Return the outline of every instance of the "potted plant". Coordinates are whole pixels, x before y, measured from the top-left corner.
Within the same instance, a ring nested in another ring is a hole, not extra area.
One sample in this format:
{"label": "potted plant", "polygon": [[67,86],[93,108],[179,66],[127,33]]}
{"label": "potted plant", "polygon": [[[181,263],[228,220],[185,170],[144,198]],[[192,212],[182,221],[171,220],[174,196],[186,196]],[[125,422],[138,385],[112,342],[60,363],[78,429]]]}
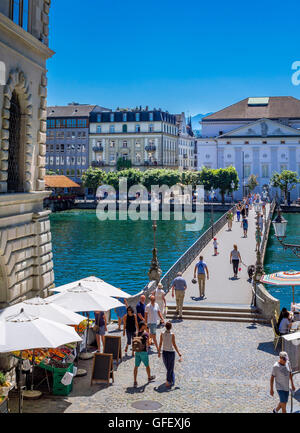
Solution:
{"label": "potted plant", "polygon": [[0,396],[7,396],[10,389],[11,384],[6,379],[6,377],[4,373],[2,372],[0,372]]}

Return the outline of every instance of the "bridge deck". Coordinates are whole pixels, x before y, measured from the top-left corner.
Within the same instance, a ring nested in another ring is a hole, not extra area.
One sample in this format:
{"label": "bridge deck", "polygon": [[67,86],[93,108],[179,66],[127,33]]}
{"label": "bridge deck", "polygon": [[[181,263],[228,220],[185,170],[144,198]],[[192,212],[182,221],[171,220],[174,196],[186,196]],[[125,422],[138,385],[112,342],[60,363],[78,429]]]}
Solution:
{"label": "bridge deck", "polygon": [[[209,280],[206,280],[205,299],[199,299],[199,290],[198,285],[191,282],[193,278],[194,268],[199,258],[198,256],[182,275],[186,279],[188,288],[185,295],[184,304],[194,305],[215,304],[250,305],[252,297],[252,286],[248,281],[247,265],[255,264],[256,260],[255,245],[255,234],[256,226],[254,209],[249,210],[248,226],[248,237],[243,239],[243,230],[240,223],[238,223],[235,216],[231,232],[227,230],[227,223],[216,235],[218,242],[218,255],[214,257],[213,244],[212,240],[201,252],[208,267],[209,273]],[[242,271],[238,273],[238,279],[232,279],[233,275],[232,265],[230,263],[230,253],[233,248],[233,243],[236,243],[240,252],[242,260],[247,266],[240,265]],[[175,298],[171,298],[171,291],[166,295],[167,305],[171,305],[175,303]],[[271,206],[267,205],[267,218]]]}

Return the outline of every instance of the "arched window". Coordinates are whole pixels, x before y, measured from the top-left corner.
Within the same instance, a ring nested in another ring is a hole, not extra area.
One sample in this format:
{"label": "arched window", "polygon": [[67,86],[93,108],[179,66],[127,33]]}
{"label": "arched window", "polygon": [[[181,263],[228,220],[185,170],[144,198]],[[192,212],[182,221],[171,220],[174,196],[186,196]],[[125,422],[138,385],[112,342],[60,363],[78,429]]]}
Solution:
{"label": "arched window", "polygon": [[17,95],[15,91],[14,91],[11,98],[10,112],[9,133],[8,167],[7,192],[11,193],[16,192],[24,192],[21,172],[22,173],[20,141],[21,125],[21,110],[19,100]]}

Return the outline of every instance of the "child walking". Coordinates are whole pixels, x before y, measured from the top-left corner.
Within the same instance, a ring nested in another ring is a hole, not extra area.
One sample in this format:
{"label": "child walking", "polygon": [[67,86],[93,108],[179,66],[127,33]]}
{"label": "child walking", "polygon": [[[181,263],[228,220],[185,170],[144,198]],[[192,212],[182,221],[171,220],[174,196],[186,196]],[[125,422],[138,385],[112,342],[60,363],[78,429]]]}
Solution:
{"label": "child walking", "polygon": [[218,250],[217,252],[218,248],[218,245],[217,238],[214,238],[213,240],[214,252],[214,256],[218,255]]}

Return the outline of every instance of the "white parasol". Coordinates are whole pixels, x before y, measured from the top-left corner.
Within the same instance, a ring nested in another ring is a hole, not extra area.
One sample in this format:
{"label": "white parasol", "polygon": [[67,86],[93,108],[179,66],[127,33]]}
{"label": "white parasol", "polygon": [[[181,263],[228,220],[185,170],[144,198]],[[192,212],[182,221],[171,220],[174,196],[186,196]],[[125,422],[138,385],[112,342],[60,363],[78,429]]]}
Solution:
{"label": "white parasol", "polygon": [[104,296],[114,297],[130,298],[131,295],[120,289],[115,287],[101,279],[94,276],[90,276],[61,286],[50,289],[50,291],[58,292],[62,292],[74,287],[78,286],[78,284],[82,284],[83,286],[91,289],[96,291],[100,294]]}
{"label": "white parasol", "polygon": [[0,320],[7,317],[20,312],[20,309],[23,308],[24,312],[32,316],[36,316],[37,317],[55,321],[56,322],[67,325],[77,325],[86,318],[85,317],[70,310],[60,306],[53,303],[51,297],[45,298],[36,297],[27,300],[23,302],[10,306],[1,311],[0,312]]}

